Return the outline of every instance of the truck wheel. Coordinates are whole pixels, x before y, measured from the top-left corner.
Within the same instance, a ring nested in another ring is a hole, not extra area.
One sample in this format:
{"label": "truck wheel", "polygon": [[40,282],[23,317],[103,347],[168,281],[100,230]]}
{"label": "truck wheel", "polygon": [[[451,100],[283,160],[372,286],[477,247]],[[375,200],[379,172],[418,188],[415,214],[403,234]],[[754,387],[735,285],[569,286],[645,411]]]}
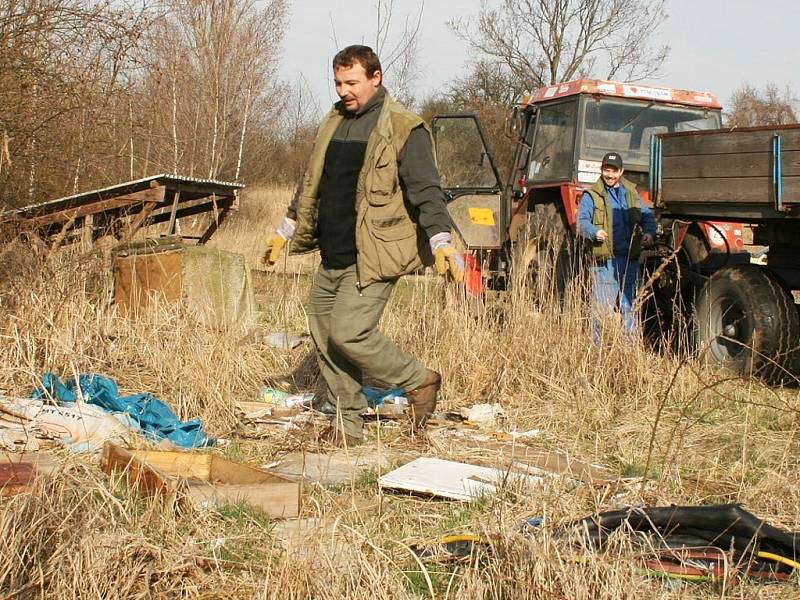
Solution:
{"label": "truck wheel", "polygon": [[527,213],[525,221],[520,228],[517,239],[512,250],[512,286],[515,290],[532,292],[538,299],[563,298],[573,276],[576,260],[574,236],[568,229],[563,221],[559,207],[555,204],[534,204],[534,210]]}
{"label": "truck wheel", "polygon": [[739,265],[721,269],[712,275],[700,292],[695,307],[695,329],[697,345],[701,358],[706,364],[722,366],[740,375],[760,377],[773,384],[791,378],[793,355],[797,348],[800,337],[800,320],[792,298],[768,273],[754,266]]}

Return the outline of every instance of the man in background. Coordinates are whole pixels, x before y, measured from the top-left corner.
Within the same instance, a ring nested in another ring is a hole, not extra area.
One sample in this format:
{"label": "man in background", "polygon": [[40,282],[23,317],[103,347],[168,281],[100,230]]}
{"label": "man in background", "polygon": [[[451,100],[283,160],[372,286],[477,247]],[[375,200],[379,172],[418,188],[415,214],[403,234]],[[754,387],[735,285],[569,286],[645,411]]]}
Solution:
{"label": "man in background", "polygon": [[275,234],[269,241],[264,262],[274,265],[289,239],[291,254],[320,250],[322,260],[313,282],[308,307],[309,329],[316,347],[320,369],[338,413],[336,421],[320,435],[320,440],[339,446],[359,444],[363,439],[362,413],[368,405],[362,390],[364,375],[405,390],[414,427],[422,427],[435,408],[442,376],[403,351],[379,332],[377,325],[399,277],[413,272],[435,260],[438,273],[463,281],[463,262],[451,243],[451,224],[434,159],[430,131],[422,119],[393,100],[383,86],[379,57],[367,46],[351,45],[338,52],[333,59],[334,83],[339,100],[321,122],[304,178]]}
{"label": "man in background", "polygon": [[642,202],[633,183],[623,177],[624,171],[622,158],[619,153],[611,152],[604,156],[601,166],[601,175],[592,187],[584,192],[579,205],[578,216],[578,233],[591,243],[592,256],[590,266],[593,289],[592,324],[592,339],[596,344],[600,343],[602,318],[619,307],[625,330],[633,337],[638,335],[638,320],[633,308],[637,287],[641,247],[651,247],[656,233],[656,221],[652,210]]}

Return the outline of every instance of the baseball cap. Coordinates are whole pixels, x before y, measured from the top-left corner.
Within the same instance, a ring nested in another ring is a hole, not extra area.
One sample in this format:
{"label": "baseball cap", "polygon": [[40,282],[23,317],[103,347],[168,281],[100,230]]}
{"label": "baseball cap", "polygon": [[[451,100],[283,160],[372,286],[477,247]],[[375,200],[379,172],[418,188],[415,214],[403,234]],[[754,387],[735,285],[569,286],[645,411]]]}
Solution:
{"label": "baseball cap", "polygon": [[613,166],[619,169],[623,169],[623,162],[621,156],[617,153],[611,152],[604,155],[601,165],[608,165]]}

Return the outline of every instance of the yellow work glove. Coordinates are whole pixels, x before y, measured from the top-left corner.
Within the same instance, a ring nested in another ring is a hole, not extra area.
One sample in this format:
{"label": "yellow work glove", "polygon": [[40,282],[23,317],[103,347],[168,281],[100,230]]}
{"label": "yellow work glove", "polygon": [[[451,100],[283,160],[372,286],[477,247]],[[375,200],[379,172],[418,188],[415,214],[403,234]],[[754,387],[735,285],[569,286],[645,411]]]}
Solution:
{"label": "yellow work glove", "polygon": [[293,235],[295,227],[295,221],[285,218],[278,228],[273,236],[269,239],[265,253],[262,260],[266,266],[273,266],[278,260],[287,242]]}
{"label": "yellow work glove", "polygon": [[464,261],[462,255],[457,252],[453,245],[450,233],[446,232],[441,232],[431,237],[430,244],[435,260],[435,267],[438,274],[445,276],[449,273],[453,280],[457,282],[463,282],[465,269]]}

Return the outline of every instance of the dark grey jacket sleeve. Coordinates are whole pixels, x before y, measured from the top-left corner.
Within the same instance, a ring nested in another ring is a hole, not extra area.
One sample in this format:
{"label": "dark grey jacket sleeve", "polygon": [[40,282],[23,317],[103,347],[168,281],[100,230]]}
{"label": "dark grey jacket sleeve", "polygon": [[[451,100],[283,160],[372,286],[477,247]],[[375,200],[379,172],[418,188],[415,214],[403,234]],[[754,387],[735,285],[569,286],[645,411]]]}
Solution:
{"label": "dark grey jacket sleeve", "polygon": [[297,209],[302,188],[302,181],[297,187],[290,203],[287,209],[286,217],[295,221],[297,217]]}
{"label": "dark grey jacket sleeve", "polygon": [[418,212],[417,220],[429,238],[438,233],[451,231],[451,219],[446,207],[446,197],[441,187],[439,174],[434,159],[431,137],[424,127],[420,126],[412,131],[398,158],[399,176],[407,200]]}

